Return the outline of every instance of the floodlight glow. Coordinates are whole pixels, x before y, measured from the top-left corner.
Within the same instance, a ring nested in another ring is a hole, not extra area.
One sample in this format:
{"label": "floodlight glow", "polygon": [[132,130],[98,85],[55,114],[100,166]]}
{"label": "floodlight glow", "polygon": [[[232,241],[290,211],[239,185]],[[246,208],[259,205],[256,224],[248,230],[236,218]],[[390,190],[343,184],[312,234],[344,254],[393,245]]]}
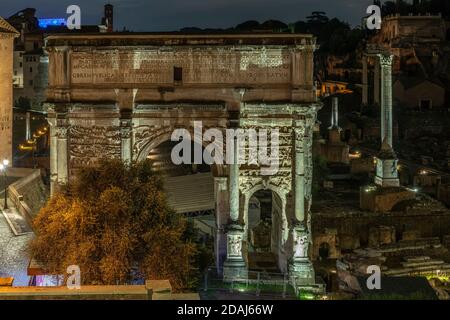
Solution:
{"label": "floodlight glow", "polygon": [[41,28],[47,28],[50,26],[66,26],[66,20],[63,18],[52,18],[48,19],[44,18],[45,19],[38,19],[40,29]]}

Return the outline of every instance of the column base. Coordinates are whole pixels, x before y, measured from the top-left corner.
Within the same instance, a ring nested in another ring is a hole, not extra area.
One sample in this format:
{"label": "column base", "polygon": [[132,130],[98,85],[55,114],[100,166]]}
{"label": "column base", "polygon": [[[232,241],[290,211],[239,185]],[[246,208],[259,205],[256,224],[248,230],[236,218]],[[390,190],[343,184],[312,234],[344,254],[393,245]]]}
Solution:
{"label": "column base", "polygon": [[244,260],[233,260],[227,259],[224,264],[223,267],[223,281],[225,282],[229,282],[239,280],[244,280],[248,279],[248,270]]}
{"label": "column base", "polygon": [[243,258],[242,251],[242,244],[244,232],[244,228],[237,224],[232,224],[228,226],[227,237],[227,258],[223,265],[223,281],[228,282],[238,280],[248,279],[248,269],[246,264]]}
{"label": "column base", "polygon": [[376,185],[383,187],[400,187],[400,182],[398,178],[388,178],[376,176],[374,181]]}
{"label": "column base", "polygon": [[315,273],[314,268],[311,261],[310,262],[308,258],[300,260],[300,259],[293,260],[289,265],[289,278],[292,284],[296,286],[310,286],[315,284]]}

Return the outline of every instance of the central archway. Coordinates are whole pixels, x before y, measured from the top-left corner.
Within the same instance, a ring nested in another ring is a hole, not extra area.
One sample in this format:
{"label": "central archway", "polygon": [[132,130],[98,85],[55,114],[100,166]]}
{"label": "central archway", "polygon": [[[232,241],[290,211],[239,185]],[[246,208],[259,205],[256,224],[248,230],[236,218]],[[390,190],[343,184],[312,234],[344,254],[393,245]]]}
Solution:
{"label": "central archway", "polygon": [[[173,147],[179,143],[169,139],[163,140],[161,135],[155,140],[149,141],[143,150],[148,154],[141,153],[138,161],[146,158],[152,160],[152,169],[159,174],[163,179],[169,205],[177,213],[185,215],[189,217],[206,216],[211,216],[211,226],[214,226],[215,197],[214,192],[214,179],[218,171],[222,170],[221,165],[210,165],[204,162],[197,164],[193,162],[193,151],[191,157],[191,163],[174,164],[171,155]],[[191,141],[191,150],[199,146],[193,141]],[[203,152],[205,146],[200,146]]]}
{"label": "central archway", "polygon": [[246,253],[249,270],[258,271],[262,271],[270,273],[283,273],[287,272],[287,261],[285,253],[285,246],[287,239],[287,232],[288,228],[285,209],[286,205],[285,195],[272,187],[260,185],[256,187],[245,195],[244,208],[244,222],[246,227],[246,231],[244,237],[246,241]]}

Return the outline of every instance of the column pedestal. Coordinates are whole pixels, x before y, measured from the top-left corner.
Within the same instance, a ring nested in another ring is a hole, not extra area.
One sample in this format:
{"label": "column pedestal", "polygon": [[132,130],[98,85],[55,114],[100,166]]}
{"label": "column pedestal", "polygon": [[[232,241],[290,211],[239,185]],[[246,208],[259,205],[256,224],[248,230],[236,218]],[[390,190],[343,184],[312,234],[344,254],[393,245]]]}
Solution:
{"label": "column pedestal", "polygon": [[382,187],[396,187],[400,186],[400,184],[398,176],[398,172],[397,168],[398,160],[395,153],[392,148],[388,144],[386,140],[383,143],[382,147],[376,158],[376,167],[375,184]]}
{"label": "column pedestal", "polygon": [[244,233],[244,227],[234,223],[228,226],[227,239],[227,258],[223,266],[223,281],[228,282],[239,280],[243,280],[248,278],[248,270],[245,262],[243,258],[242,250],[242,246]]}
{"label": "column pedestal", "polygon": [[291,283],[295,286],[310,286],[315,284],[315,274],[314,270],[313,265],[309,258],[308,251],[310,241],[310,237],[309,233],[304,225],[299,224],[293,227],[291,233],[292,231],[293,246],[294,254],[292,259],[289,265],[289,276]]}

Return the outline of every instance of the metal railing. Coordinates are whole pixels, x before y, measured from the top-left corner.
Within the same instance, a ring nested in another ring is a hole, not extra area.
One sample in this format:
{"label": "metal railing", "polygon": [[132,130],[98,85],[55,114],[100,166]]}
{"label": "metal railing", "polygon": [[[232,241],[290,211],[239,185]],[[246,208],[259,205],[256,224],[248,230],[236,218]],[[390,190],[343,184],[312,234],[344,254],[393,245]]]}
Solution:
{"label": "metal railing", "polygon": [[207,292],[218,292],[234,294],[240,294],[253,295],[257,297],[262,296],[266,296],[282,298],[295,298],[297,294],[294,288],[289,281],[289,278],[287,274],[266,272],[262,271],[248,271],[247,277],[226,281],[223,280],[223,276],[216,272],[215,268],[208,268],[204,273],[200,291]]}

